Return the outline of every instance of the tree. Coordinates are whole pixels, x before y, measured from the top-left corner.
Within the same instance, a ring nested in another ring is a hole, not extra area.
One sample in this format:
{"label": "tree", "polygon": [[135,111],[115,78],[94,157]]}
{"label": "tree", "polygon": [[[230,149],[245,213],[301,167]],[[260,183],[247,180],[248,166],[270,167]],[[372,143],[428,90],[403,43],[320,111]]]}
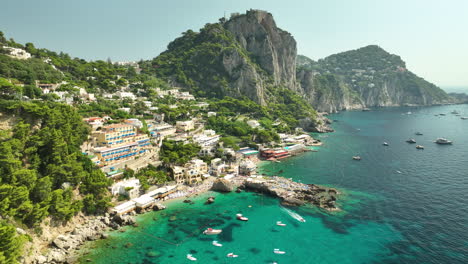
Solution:
{"label": "tree", "polygon": [[21,254],[23,243],[22,239],[16,234],[16,230],[13,226],[1,221],[0,224],[0,263],[5,264],[13,263],[17,263],[18,258]]}

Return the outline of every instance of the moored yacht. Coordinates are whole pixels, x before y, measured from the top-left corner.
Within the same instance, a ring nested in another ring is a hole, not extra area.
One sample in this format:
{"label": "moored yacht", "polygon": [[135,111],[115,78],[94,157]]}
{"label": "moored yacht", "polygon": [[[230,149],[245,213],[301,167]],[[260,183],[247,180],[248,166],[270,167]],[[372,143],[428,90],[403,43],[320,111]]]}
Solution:
{"label": "moored yacht", "polygon": [[216,235],[221,233],[223,231],[220,229],[207,228],[203,233],[203,234],[208,235]]}
{"label": "moored yacht", "polygon": [[274,252],[276,254],[284,254],[287,252],[283,251],[279,250],[281,249],[274,249],[273,253]]}
{"label": "moored yacht", "polygon": [[361,160],[361,157],[359,156],[353,156],[352,159],[355,160]]}
{"label": "moored yacht", "polygon": [[390,145],[386,142],[383,142],[384,147],[385,146],[389,146]]}
{"label": "moored yacht", "polygon": [[424,134],[420,132],[417,132],[414,134],[419,136]]}
{"label": "moored yacht", "polygon": [[468,119],[468,117],[462,116],[464,117],[459,117],[463,120],[464,120]]}
{"label": "moored yacht", "polygon": [[420,145],[416,145],[416,149],[424,149],[424,146]]}
{"label": "moored yacht", "polygon": [[222,247],[222,243],[221,245],[218,241],[213,241],[212,243],[213,245],[218,247]]}
{"label": "moored yacht", "polygon": [[196,261],[197,259],[195,257],[194,258],[192,254],[187,254],[187,259],[191,260],[192,261]]}
{"label": "moored yacht", "polygon": [[234,254],[234,253],[229,253],[228,252],[227,257],[233,258],[237,258],[239,256]]}
{"label": "moored yacht", "polygon": [[406,140],[406,142],[411,144],[416,143],[416,140],[411,138],[411,139]]}
{"label": "moored yacht", "polygon": [[452,144],[453,142],[444,138],[439,138],[435,141],[434,141],[435,143],[440,144]]}
{"label": "moored yacht", "polygon": [[282,221],[278,221],[277,220],[276,225],[281,226],[285,226],[287,225],[281,222]]}
{"label": "moored yacht", "polygon": [[236,214],[236,218],[239,220],[244,221],[248,221],[249,219],[248,218],[243,216],[243,215],[239,213],[240,214]]}

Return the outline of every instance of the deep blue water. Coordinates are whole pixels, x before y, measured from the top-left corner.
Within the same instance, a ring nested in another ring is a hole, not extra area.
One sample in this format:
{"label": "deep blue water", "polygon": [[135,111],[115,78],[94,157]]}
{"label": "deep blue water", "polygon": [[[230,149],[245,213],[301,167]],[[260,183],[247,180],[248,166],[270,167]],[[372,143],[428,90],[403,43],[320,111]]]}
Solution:
{"label": "deep blue water", "polygon": [[[200,263],[332,263],[468,263],[468,121],[449,113],[455,109],[464,116],[468,116],[468,105],[418,108],[394,108],[365,112],[345,112],[329,117],[338,121],[333,124],[337,132],[317,135],[324,143],[317,152],[311,152],[276,163],[265,163],[260,171],[267,174],[284,176],[298,181],[333,186],[343,191],[338,204],[343,210],[338,213],[329,213],[313,208],[294,209],[306,219],[307,223],[300,223],[284,213],[276,199],[252,193],[213,194],[218,197],[214,205],[204,205],[203,201],[209,193],[197,199],[194,206],[175,201],[166,211],[146,214],[139,218],[140,228],[129,227],[125,233],[114,232],[109,239],[96,242],[82,260],[89,258],[96,263],[190,263],[184,256],[192,252]],[[208,226],[224,229],[223,233],[215,238],[203,236],[200,232]],[[442,146],[431,142],[438,137],[445,137],[455,142],[452,146]],[[250,222],[238,222],[233,216],[240,211],[250,218]],[[418,144],[426,146],[424,150],[415,150],[415,144],[409,144],[404,141],[409,138],[415,138]],[[273,247],[287,251],[285,255],[272,254]],[[285,222],[288,227],[280,228],[273,224],[278,220]],[[211,245],[213,238],[221,242],[224,246],[220,248]],[[240,255],[237,259],[225,258],[230,251]],[[362,161],[351,160],[353,155],[361,155]],[[170,216],[177,216],[175,221],[168,221]],[[423,132],[422,136],[413,135],[416,131]],[[385,141],[389,143],[388,148],[381,144]],[[443,112],[447,116],[433,116]]]}

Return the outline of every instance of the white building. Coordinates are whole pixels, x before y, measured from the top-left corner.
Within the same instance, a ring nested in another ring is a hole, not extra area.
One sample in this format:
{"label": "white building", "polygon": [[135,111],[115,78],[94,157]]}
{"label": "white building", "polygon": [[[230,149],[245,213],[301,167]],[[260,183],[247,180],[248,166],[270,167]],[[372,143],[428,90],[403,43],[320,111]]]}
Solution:
{"label": "white building", "polygon": [[129,108],[124,108],[126,107],[122,108],[118,108],[117,110],[123,111],[127,113],[130,113],[131,109]]}
{"label": "white building", "polygon": [[126,119],[124,122],[127,124],[129,124],[140,129],[144,126],[143,125],[142,121],[139,121],[141,120],[134,118],[130,118],[132,119]]}
{"label": "white building", "polygon": [[134,178],[126,180],[119,182],[118,182],[111,186],[111,191],[112,195],[126,195],[131,199],[135,198],[139,196],[140,188],[140,181],[137,179]]}
{"label": "white building", "polygon": [[218,114],[215,112],[208,112],[207,115],[208,117],[215,116]]}
{"label": "white building", "polygon": [[136,100],[136,96],[133,93],[129,92],[122,92],[120,91],[115,94],[121,99],[125,99],[126,98],[134,100]]}
{"label": "white building", "polygon": [[194,129],[195,125],[195,124],[193,120],[189,120],[187,121],[177,121],[176,124],[176,128],[179,132],[180,131],[186,132]]}

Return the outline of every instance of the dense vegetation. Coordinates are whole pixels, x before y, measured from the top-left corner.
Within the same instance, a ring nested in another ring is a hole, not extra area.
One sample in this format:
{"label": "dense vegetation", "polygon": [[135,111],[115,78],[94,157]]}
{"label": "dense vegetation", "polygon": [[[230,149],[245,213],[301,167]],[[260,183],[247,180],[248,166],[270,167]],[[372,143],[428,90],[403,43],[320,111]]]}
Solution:
{"label": "dense vegetation", "polygon": [[12,100],[0,100],[0,111],[4,116],[13,118],[14,126],[9,130],[2,130],[0,140],[0,215],[9,222],[23,224],[32,227],[38,226],[45,217],[50,216],[54,221],[61,222],[68,220],[80,211],[90,214],[103,213],[109,205],[109,198],[107,188],[110,183],[103,173],[95,168],[91,161],[81,153],[80,146],[87,137],[88,129],[83,123],[78,113],[71,107],[55,103],[31,103]]}
{"label": "dense vegetation", "polygon": [[224,70],[222,63],[223,59],[223,55],[235,50],[247,57],[239,45],[230,32],[225,29],[219,22],[215,24],[208,24],[198,32],[190,30],[183,33],[181,37],[177,38],[168,45],[168,50],[162,53],[157,57],[150,61],[141,62],[140,65],[144,73],[153,74],[158,77],[166,78],[187,87],[198,96],[205,97],[215,97],[220,98],[231,93],[229,90],[229,76]]}
{"label": "dense vegetation", "polygon": [[171,140],[164,140],[160,152],[160,158],[162,162],[166,165],[182,165],[186,163],[198,154],[201,149],[199,145],[191,143],[184,144],[184,142],[178,142]]}
{"label": "dense vegetation", "polygon": [[[370,89],[381,89],[385,85],[391,85],[405,92],[409,96],[403,99],[405,103],[413,103],[425,95],[428,95],[436,100],[442,101],[449,99],[448,95],[442,90],[436,86],[417,76],[406,69],[405,63],[399,56],[391,54],[376,45],[371,45],[355,50],[347,51],[329,56],[316,62],[304,56],[298,56],[297,65],[298,71],[304,70],[316,72],[322,74],[331,74],[338,80],[342,81],[342,84],[324,83],[322,92],[326,92],[337,88],[337,84],[343,87],[346,85],[351,92],[363,93],[363,91]],[[357,93],[352,95],[357,97]]]}

